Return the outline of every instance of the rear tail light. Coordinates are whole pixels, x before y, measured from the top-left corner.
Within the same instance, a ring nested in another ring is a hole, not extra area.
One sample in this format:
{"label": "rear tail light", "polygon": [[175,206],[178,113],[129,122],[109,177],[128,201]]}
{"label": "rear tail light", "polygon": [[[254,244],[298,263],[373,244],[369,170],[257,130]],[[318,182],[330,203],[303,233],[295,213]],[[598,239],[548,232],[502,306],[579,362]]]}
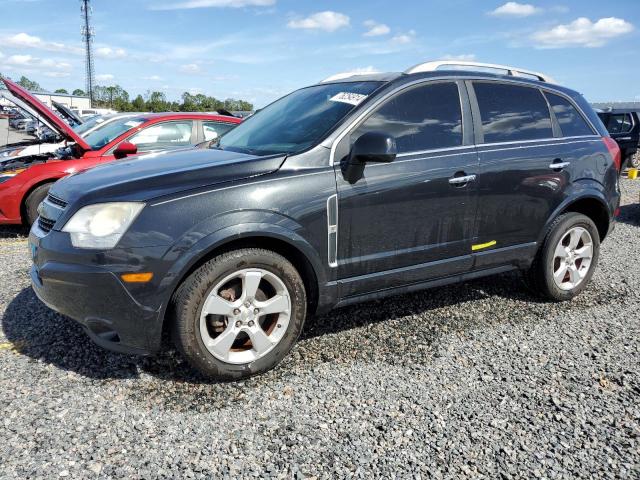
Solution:
{"label": "rear tail light", "polygon": [[616,141],[609,137],[602,137],[603,141],[609,152],[612,158],[617,170],[620,171],[621,169],[621,165],[622,161],[621,156],[621,151]]}

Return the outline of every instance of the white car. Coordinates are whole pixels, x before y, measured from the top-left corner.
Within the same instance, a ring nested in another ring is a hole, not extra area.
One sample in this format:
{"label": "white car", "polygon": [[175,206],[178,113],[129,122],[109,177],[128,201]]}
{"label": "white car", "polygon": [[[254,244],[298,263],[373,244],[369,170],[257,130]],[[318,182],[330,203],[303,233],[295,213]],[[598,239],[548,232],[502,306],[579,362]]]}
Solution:
{"label": "white car", "polygon": [[[36,139],[26,142],[21,142],[17,144],[10,144],[0,149],[0,163],[9,158],[13,160],[21,157],[25,157],[35,155],[51,155],[60,148],[66,146],[67,142],[59,140],[59,136],[52,139]],[[125,117],[136,115],[136,113],[124,113],[105,116],[94,116],[83,123],[73,128],[76,133],[82,137],[90,133],[103,124]]]}

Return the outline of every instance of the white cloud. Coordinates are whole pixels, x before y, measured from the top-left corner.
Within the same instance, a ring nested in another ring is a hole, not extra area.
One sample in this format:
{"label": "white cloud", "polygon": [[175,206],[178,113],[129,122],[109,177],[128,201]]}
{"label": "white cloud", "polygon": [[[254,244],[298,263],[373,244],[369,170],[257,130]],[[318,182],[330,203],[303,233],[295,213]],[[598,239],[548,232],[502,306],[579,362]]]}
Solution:
{"label": "white cloud", "polygon": [[201,72],[201,68],[198,64],[192,63],[190,64],[181,65],[180,70],[181,72],[193,74],[199,73]]}
{"label": "white cloud", "polygon": [[11,71],[15,71],[21,74],[28,73],[38,73],[50,77],[65,77],[71,75],[72,66],[69,62],[60,59],[48,58],[44,59],[27,54],[15,54],[2,59],[0,63],[0,71],[4,69]]}
{"label": "white cloud", "polygon": [[414,30],[410,30],[409,32],[401,34],[395,35],[395,36],[391,38],[391,42],[395,44],[408,44],[413,42],[415,38],[416,33]]}
{"label": "white cloud", "polygon": [[453,55],[447,54],[442,57],[443,60],[447,60],[468,61],[475,61],[476,59],[476,55],[474,54],[467,54]]}
{"label": "white cloud", "polygon": [[525,17],[533,15],[542,12],[542,9],[534,6],[530,4],[522,4],[514,1],[510,1],[488,13],[493,16],[514,17]]}
{"label": "white cloud", "polygon": [[115,78],[113,74],[99,74],[95,77],[97,81],[110,81],[114,79]]}
{"label": "white cloud", "polygon": [[30,55],[12,55],[7,58],[6,63],[10,65],[28,65],[34,61],[34,57]]}
{"label": "white cloud", "polygon": [[350,19],[348,16],[341,13],[330,11],[323,11],[311,15],[305,18],[289,20],[288,24],[288,28],[299,29],[321,30],[329,32],[335,31],[341,28],[348,27],[350,23]]}
{"label": "white cloud", "polygon": [[160,76],[156,75],[150,75],[152,76],[148,76],[142,77],[143,80],[156,81],[161,81],[163,80]]}
{"label": "white cloud", "polygon": [[386,24],[380,24],[373,20],[368,20],[363,23],[369,30],[363,35],[369,37],[377,36],[381,36],[389,34],[391,30]]}
{"label": "white cloud", "polygon": [[599,19],[595,23],[586,17],[581,17],[568,24],[558,25],[549,30],[544,30],[533,34],[532,38],[537,45],[542,48],[587,47],[600,47],[604,45],[611,39],[631,32],[635,28],[632,24],[622,19],[612,17]]}
{"label": "white cloud", "polygon": [[153,10],[169,10],[184,9],[207,8],[229,8],[258,7],[274,6],[277,0],[190,0],[173,4],[155,5],[150,8]]}
{"label": "white cloud", "polygon": [[45,41],[38,37],[22,32],[20,33],[2,38],[2,41],[5,45],[20,48],[34,48],[48,51],[82,53],[82,51],[79,47],[66,45],[62,43],[56,42]]}
{"label": "white cloud", "polygon": [[96,57],[103,58],[124,58],[127,54],[125,50],[121,48],[103,47],[99,47],[95,49],[95,53]]}

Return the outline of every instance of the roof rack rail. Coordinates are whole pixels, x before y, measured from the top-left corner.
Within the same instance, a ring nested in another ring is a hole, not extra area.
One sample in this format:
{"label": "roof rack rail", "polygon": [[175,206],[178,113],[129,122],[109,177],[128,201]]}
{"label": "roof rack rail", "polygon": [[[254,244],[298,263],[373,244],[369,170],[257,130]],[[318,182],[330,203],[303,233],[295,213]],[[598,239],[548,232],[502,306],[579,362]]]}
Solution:
{"label": "roof rack rail", "polygon": [[448,60],[443,60],[439,61],[434,61],[418,64],[408,69],[403,73],[410,74],[423,72],[427,72],[445,69],[448,67],[467,67],[463,70],[475,70],[482,69],[499,70],[504,72],[508,75],[524,78],[534,78],[540,81],[548,83],[557,83],[553,78],[545,74],[515,67],[495,64],[468,61]]}

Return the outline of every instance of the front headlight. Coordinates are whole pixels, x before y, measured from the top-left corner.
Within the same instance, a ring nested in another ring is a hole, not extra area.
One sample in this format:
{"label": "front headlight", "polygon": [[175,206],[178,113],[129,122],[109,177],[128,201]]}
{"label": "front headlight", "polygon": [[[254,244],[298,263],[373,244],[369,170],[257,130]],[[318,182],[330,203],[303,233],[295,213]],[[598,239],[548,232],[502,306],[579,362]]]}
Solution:
{"label": "front headlight", "polygon": [[77,248],[98,249],[109,249],[114,248],[120,239],[144,207],[144,203],[130,202],[115,202],[90,205],[82,208],[66,223],[62,231],[70,233],[72,245]]}

